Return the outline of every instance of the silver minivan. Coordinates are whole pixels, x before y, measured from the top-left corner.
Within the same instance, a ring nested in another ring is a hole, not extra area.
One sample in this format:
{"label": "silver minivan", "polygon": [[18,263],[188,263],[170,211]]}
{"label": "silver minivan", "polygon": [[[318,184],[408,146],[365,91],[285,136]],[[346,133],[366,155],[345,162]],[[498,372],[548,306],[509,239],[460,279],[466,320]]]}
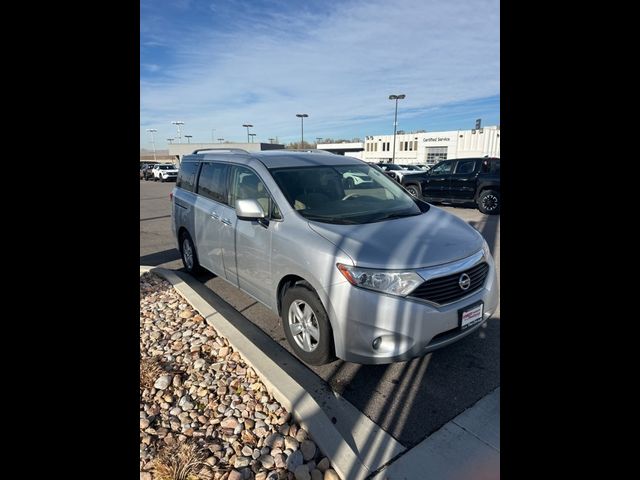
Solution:
{"label": "silver minivan", "polygon": [[172,226],[186,271],[193,273],[202,267],[232,284],[280,315],[286,338],[297,355],[305,362],[316,365],[327,363],[337,357],[350,362],[377,364],[401,361],[425,354],[456,341],[476,330],[496,311],[499,296],[495,266],[488,246],[479,232],[459,218],[414,197],[377,168],[355,158],[327,153],[278,150],[251,153],[231,149],[198,151],[183,158],[172,197]]}

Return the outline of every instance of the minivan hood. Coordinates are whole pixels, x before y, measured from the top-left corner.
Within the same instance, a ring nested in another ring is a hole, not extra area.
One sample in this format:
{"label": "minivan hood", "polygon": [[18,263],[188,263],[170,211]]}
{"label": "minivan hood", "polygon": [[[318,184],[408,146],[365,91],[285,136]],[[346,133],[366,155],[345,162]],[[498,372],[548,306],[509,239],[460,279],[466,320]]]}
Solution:
{"label": "minivan hood", "polygon": [[396,269],[414,269],[442,264],[468,257],[481,249],[483,244],[482,235],[463,220],[432,205],[428,211],[420,215],[388,220],[374,223],[355,225],[332,224],[309,221],[310,228],[348,254],[357,266],[373,268]]}

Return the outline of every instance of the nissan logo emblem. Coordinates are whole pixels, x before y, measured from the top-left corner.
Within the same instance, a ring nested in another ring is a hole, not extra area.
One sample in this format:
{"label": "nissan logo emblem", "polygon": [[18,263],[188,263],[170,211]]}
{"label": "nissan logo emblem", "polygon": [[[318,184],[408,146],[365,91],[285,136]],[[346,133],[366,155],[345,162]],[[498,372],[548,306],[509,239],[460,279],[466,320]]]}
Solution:
{"label": "nissan logo emblem", "polygon": [[468,274],[464,273],[459,277],[459,281],[458,283],[461,289],[463,290],[467,290],[470,288],[471,284],[471,280]]}

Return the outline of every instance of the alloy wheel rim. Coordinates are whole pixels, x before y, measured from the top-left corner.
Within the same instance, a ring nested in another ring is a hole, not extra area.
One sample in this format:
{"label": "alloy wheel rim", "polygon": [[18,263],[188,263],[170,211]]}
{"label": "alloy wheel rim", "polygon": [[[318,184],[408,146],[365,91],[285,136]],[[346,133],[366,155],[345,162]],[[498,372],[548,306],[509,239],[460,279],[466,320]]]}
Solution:
{"label": "alloy wheel rim", "polygon": [[497,198],[493,195],[487,195],[483,200],[483,206],[488,210],[493,210],[496,208],[497,204]]}
{"label": "alloy wheel rim", "polygon": [[193,251],[190,243],[189,240],[185,238],[183,242],[183,257],[186,265],[188,269],[192,269],[193,267]]}
{"label": "alloy wheel rim", "polygon": [[315,351],[319,344],[320,334],[317,319],[313,311],[312,307],[302,300],[294,300],[290,306],[288,314],[288,319],[289,329],[296,344],[304,351],[309,353]]}

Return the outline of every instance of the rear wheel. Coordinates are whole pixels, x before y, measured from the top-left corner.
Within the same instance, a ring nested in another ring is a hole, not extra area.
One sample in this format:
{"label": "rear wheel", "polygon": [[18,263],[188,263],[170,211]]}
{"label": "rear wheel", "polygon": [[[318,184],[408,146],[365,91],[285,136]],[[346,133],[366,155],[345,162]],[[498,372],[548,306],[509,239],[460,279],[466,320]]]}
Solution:
{"label": "rear wheel", "polygon": [[320,300],[315,292],[305,286],[297,285],[287,290],[283,298],[281,317],[286,338],[297,356],[305,362],[311,365],[322,365],[330,362],[335,358],[334,354],[333,335],[328,316]]}
{"label": "rear wheel", "polygon": [[481,192],[477,202],[478,209],[485,214],[491,215],[500,213],[500,193],[496,191],[490,190],[485,190]]}
{"label": "rear wheel", "polygon": [[201,268],[199,264],[195,247],[190,236],[187,232],[182,232],[180,239],[180,251],[183,264],[184,268],[188,273],[193,274],[200,272]]}

